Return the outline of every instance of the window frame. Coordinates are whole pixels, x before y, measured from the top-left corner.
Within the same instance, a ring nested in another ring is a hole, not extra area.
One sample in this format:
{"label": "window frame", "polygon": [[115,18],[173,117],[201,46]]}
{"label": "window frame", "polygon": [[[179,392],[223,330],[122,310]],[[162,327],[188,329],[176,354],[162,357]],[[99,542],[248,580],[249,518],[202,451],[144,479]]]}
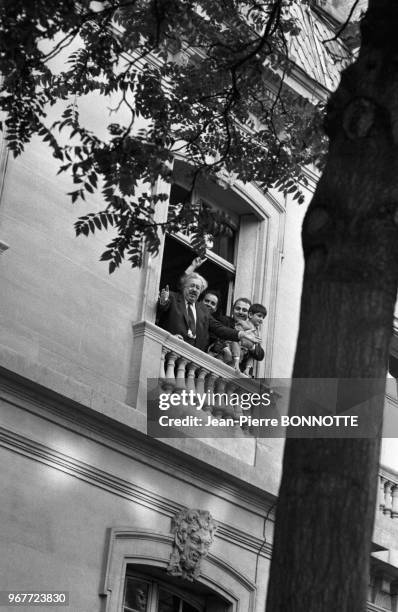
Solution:
{"label": "window frame", "polygon": [[[202,195],[202,189],[195,187],[190,197],[190,203],[195,206],[203,204],[210,207],[216,212],[225,212],[229,218],[229,224],[235,233],[234,240],[232,262],[215,253],[210,247],[206,251],[206,256],[216,264],[224,268],[231,273],[236,274],[236,268],[237,254],[239,242],[240,220],[240,215],[236,213],[232,213],[220,205],[215,203],[206,194]],[[187,246],[191,247],[190,236],[179,231],[171,234],[170,235],[183,243]],[[171,191],[174,185],[187,191],[182,181],[177,178],[170,184],[169,205],[170,201]]]}
{"label": "window frame", "polygon": [[[233,263],[214,252],[210,248],[206,250],[206,256],[208,260],[226,272],[233,277],[228,282],[228,287],[226,297],[224,304],[226,314],[230,313],[235,296],[236,274],[236,266],[238,257],[240,225],[240,219],[241,215],[235,212],[228,211],[228,209],[213,201],[206,192],[205,188],[196,186],[190,196],[190,202],[195,205],[202,203],[211,207],[216,211],[224,211],[229,218],[231,227],[235,231],[233,249]],[[185,246],[191,249],[194,257],[194,252],[191,244],[189,235],[179,232],[173,232],[168,235],[173,238]],[[174,185],[188,192],[181,177],[175,176],[170,188],[169,199],[169,206],[170,202],[171,191]],[[161,270],[163,270],[163,253],[162,251],[161,264]]]}
{"label": "window frame", "polygon": [[[206,251],[206,256],[209,262],[211,262],[233,277],[227,282],[228,286],[225,302],[225,311],[227,315],[231,310],[234,297],[236,278],[236,265],[232,264],[212,251],[208,249]],[[192,257],[194,257],[194,253],[188,236],[187,236],[180,232],[176,233],[170,233],[169,236],[186,247],[190,248],[192,251]],[[237,231],[235,247],[235,261],[238,247],[239,229]],[[162,258],[161,270],[163,270],[163,256]],[[201,274],[201,270],[199,268],[197,273]],[[184,273],[182,269],[181,274]]]}
{"label": "window frame", "polygon": [[[233,301],[243,296],[250,297],[252,301],[262,303],[267,307],[268,313],[262,336],[266,359],[258,364],[257,376],[270,377],[274,369],[274,337],[279,330],[277,316],[277,305],[279,298],[279,279],[284,253],[284,246],[286,219],[286,202],[279,197],[280,193],[271,189],[266,193],[255,183],[243,183],[239,181],[229,184],[227,188],[204,181],[199,186],[199,193],[203,193],[205,202],[215,201],[216,207],[228,198],[231,207],[224,209],[229,213],[238,214],[240,223],[235,246],[235,275],[233,291],[229,289],[228,299],[224,301],[225,311],[229,313]],[[143,270],[143,280],[144,292],[140,312],[136,321],[146,320],[155,323],[156,317],[156,308],[162,271],[165,237],[162,237],[158,257],[147,256]],[[176,157],[174,161],[174,182],[184,187],[186,174],[184,169],[187,165],[183,158]],[[168,203],[155,209],[156,222],[163,223],[167,221]],[[170,190],[170,185],[158,180],[154,188],[154,194]],[[213,263],[213,254],[208,259]],[[247,260],[253,264],[248,267]],[[209,185],[209,194],[206,190]],[[281,366],[277,360],[276,365]]]}
{"label": "window frame", "polygon": [[163,590],[180,599],[179,612],[182,612],[182,604],[185,602],[196,610],[196,612],[206,612],[206,603],[205,598],[200,596],[196,597],[182,588],[179,588],[174,585],[170,584],[165,580],[162,580],[135,570],[134,567],[127,564],[126,569],[123,588],[123,598],[121,604],[121,612],[135,612],[134,609],[125,605],[126,588],[128,583],[128,579],[137,580],[148,584],[148,589],[147,606],[145,612],[158,612],[159,599],[160,591]]}

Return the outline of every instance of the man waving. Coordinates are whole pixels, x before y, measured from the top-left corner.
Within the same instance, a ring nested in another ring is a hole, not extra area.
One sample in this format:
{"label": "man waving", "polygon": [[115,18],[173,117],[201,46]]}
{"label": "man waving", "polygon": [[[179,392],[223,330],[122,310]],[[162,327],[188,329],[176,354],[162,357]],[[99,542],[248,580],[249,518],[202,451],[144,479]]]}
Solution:
{"label": "man waving", "polygon": [[159,326],[205,352],[209,344],[209,337],[211,333],[222,339],[236,341],[243,338],[253,342],[255,341],[253,333],[244,331],[238,331],[225,326],[211,316],[208,308],[198,301],[199,296],[207,287],[207,282],[203,277],[196,273],[184,275],[182,282],[182,293],[176,293],[169,290],[168,286],[161,291],[158,304]]}

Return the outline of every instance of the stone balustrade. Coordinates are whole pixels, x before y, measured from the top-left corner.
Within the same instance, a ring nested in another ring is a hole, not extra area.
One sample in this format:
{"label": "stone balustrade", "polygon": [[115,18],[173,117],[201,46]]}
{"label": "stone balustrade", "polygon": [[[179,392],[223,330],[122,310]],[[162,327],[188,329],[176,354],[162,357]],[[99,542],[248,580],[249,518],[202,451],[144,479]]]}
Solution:
{"label": "stone balustrade", "polygon": [[[188,344],[146,320],[133,325],[134,341],[134,354],[132,368],[133,377],[130,383],[129,403],[141,409],[146,406],[146,400],[148,388],[148,381],[159,383],[162,391],[172,393],[193,392],[191,396],[199,394],[208,398],[203,406],[202,410],[215,418],[238,418],[242,413],[242,409],[239,405],[232,407],[225,402],[212,402],[213,393],[228,394],[226,395],[259,392],[259,382],[250,378],[211,356]],[[195,409],[195,401],[188,408],[184,408],[186,414],[194,414]],[[262,392],[267,392],[267,388],[263,385]],[[248,408],[247,413],[253,414],[252,410]],[[248,429],[243,425],[244,434]]]}
{"label": "stone balustrade", "polygon": [[398,474],[383,467],[380,470],[378,478],[379,480],[378,500],[377,505],[378,510],[384,514],[392,518],[398,518]]}

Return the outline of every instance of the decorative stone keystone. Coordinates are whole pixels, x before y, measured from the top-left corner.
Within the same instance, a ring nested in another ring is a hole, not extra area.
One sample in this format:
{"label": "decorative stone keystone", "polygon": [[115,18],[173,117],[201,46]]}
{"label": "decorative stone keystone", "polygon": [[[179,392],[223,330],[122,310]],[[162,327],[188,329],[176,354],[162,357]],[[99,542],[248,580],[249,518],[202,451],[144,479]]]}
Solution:
{"label": "decorative stone keystone", "polygon": [[177,513],[172,521],[172,532],[174,536],[173,550],[171,554],[168,569],[169,575],[176,576],[180,576],[188,580],[192,581],[198,577],[200,573],[201,560],[206,556],[213,541],[215,532],[217,527],[215,522],[208,511],[196,509],[186,509]]}

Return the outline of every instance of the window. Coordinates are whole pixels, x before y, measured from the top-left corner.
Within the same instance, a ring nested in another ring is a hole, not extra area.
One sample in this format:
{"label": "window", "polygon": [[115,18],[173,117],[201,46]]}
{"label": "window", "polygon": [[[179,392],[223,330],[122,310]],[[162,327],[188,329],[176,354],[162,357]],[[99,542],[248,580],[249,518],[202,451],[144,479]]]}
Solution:
{"label": "window", "polygon": [[204,612],[204,602],[203,598],[198,599],[189,594],[160,583],[157,581],[149,581],[141,579],[139,576],[131,576],[127,575],[126,577],[123,607],[123,612]]}
{"label": "window", "polygon": [[[231,226],[227,236],[216,236],[211,249],[206,249],[207,260],[196,270],[207,280],[209,289],[220,295],[219,306],[216,315],[230,315],[233,302],[238,298],[244,297],[256,303],[265,304],[269,314],[263,327],[263,344],[266,349],[266,358],[260,365],[256,375],[270,375],[273,367],[272,358],[273,339],[277,320],[275,314],[279,273],[283,251],[286,208],[270,193],[264,194],[256,184],[243,184],[238,180],[230,182],[201,176],[197,179],[193,193],[189,192],[192,181],[192,168],[182,160],[175,159],[173,170],[173,182],[170,186],[169,206],[183,202],[203,203],[223,213],[223,222]],[[178,232],[166,234],[162,246],[162,259],[156,269],[148,294],[153,300],[147,310],[149,319],[153,320],[154,311],[153,304],[158,299],[159,291],[167,286],[173,291],[180,291],[180,278],[197,255],[191,247],[189,237]],[[166,222],[168,205],[159,212],[159,219]]]}
{"label": "window", "polygon": [[[230,214],[228,223],[230,230],[229,234],[213,237],[211,249],[207,251],[207,261],[198,269],[198,273],[206,278],[210,289],[217,289],[221,295],[220,312],[225,313],[230,310],[233,296],[235,277],[235,262],[239,223],[239,216]],[[170,289],[175,291],[179,290],[179,280],[196,255],[190,246],[189,238],[181,234],[175,235],[166,235],[163,256],[163,260],[160,284],[161,289],[169,284]],[[179,203],[189,197],[189,192],[179,184],[174,183],[171,188],[169,201],[171,205]],[[220,210],[220,207],[194,194],[193,199],[200,200],[209,205],[215,210]]]}
{"label": "window", "polygon": [[196,612],[202,608],[190,605],[189,603],[179,596],[160,588],[159,591],[159,604],[158,608],[159,612]]}
{"label": "window", "polygon": [[110,612],[129,612],[136,610],[140,612],[160,612],[164,608],[163,612],[167,612],[166,604],[179,612],[244,612],[254,609],[256,586],[246,575],[243,570],[238,570],[229,559],[221,559],[210,552],[201,562],[199,574],[193,581],[168,573],[173,538],[168,528],[166,532],[141,528],[112,527],[110,530],[103,575],[100,586],[100,595],[106,598],[106,610]]}
{"label": "window", "polygon": [[[228,603],[213,593],[207,588],[198,584],[187,585],[186,581],[180,587],[181,579],[169,577],[165,572],[154,568],[146,568],[142,566],[127,566],[126,578],[125,580],[122,612],[226,612],[229,608]],[[141,570],[150,572],[150,575],[137,571],[137,567]]]}
{"label": "window", "polygon": [[125,585],[124,602],[124,612],[146,612],[147,608],[149,592],[150,583],[131,577],[127,577]]}

